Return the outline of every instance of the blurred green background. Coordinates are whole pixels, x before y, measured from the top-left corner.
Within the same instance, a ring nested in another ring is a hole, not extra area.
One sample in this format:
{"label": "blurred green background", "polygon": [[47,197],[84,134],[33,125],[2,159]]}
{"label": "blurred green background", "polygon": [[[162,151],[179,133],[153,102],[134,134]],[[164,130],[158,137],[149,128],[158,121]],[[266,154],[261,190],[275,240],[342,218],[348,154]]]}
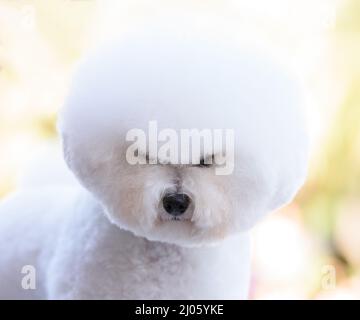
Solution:
{"label": "blurred green background", "polygon": [[[321,29],[312,43],[307,37],[313,33],[312,26],[308,24],[308,15],[317,3],[321,6],[324,1],[303,1],[303,15],[294,28],[288,30],[289,21],[285,19],[282,25],[277,11],[259,12],[272,19],[263,19],[260,27],[277,44],[281,44],[300,61],[307,61],[301,67],[305,81],[313,98],[309,116],[314,138],[310,171],[307,183],[292,204],[267,217],[254,231],[254,270],[252,282],[251,299],[281,298],[308,299],[360,298],[360,0],[345,0],[337,2],[336,16],[330,16],[328,25],[322,29],[314,24],[314,28]],[[72,68],[91,42],[99,17],[96,1],[45,0],[21,1],[0,0],[0,197],[4,197],[18,186],[19,177],[36,150],[43,145],[57,145],[56,114],[65,97]],[[220,5],[221,1],[209,1],[210,10]],[[313,16],[314,21],[322,19],[320,11]],[[160,6],[164,4],[161,0],[152,3]],[[195,10],[204,10],[200,5]],[[131,9],[136,13],[137,7]],[[198,0],[191,4],[199,4]]]}

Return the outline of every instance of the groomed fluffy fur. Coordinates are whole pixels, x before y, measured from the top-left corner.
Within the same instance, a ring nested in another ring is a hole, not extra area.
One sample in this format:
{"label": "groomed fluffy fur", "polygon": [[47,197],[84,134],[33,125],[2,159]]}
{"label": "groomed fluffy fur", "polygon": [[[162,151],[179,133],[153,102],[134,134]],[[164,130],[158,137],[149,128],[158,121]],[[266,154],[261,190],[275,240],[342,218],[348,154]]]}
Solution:
{"label": "groomed fluffy fur", "polygon": [[[115,41],[90,55],[78,68],[66,105],[61,115],[59,127],[62,136],[66,162],[84,188],[71,190],[47,189],[19,193],[3,203],[0,212],[0,297],[80,299],[85,298],[164,298],[199,299],[246,298],[249,276],[249,256],[248,231],[262,216],[291,200],[305,179],[307,160],[307,143],[299,107],[301,101],[294,81],[281,67],[266,57],[226,42],[222,43],[192,38],[148,33]],[[218,129],[235,129],[235,151],[234,172],[230,175],[215,175],[213,167],[161,165],[129,165],[125,158],[126,150],[129,144],[125,139],[126,131],[135,128],[146,130],[150,120],[156,120],[160,130],[164,128],[183,129],[199,128]],[[161,218],[161,200],[165,191],[177,188],[190,195],[194,206],[190,219],[176,221]],[[21,290],[21,270],[22,265],[36,266],[38,290],[33,291]]]}

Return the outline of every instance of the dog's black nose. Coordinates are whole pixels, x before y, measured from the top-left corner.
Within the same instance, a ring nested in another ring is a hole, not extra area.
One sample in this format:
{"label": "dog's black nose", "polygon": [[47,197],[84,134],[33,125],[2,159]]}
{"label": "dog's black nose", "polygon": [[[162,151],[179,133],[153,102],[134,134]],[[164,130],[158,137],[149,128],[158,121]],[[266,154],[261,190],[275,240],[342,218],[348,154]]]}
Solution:
{"label": "dog's black nose", "polygon": [[163,198],[163,206],[167,213],[174,216],[178,216],[183,214],[187,209],[188,208],[191,201],[190,197],[187,195],[183,193],[168,193],[170,194],[166,194]]}

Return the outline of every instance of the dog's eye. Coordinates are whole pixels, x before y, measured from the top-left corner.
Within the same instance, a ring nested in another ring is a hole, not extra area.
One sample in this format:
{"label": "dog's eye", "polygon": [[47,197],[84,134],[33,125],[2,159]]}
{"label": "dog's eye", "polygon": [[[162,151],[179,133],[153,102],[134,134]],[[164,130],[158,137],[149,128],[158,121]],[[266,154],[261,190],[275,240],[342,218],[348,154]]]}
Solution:
{"label": "dog's eye", "polygon": [[206,160],[202,157],[200,160],[200,164],[199,162],[198,167],[208,167],[212,166],[212,165],[214,162],[214,155],[212,155],[210,159],[208,158],[206,158]]}

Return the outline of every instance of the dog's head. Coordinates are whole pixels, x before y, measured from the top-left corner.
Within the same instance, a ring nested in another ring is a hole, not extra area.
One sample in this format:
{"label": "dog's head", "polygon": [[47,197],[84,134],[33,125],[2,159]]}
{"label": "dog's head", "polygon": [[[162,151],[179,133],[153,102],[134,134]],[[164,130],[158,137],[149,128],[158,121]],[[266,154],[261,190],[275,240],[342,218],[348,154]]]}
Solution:
{"label": "dog's head", "polygon": [[[197,245],[215,242],[233,233],[247,230],[264,214],[290,201],[305,179],[307,164],[307,141],[298,107],[300,101],[294,82],[278,65],[257,54],[247,53],[231,45],[171,38],[135,37],[105,47],[89,57],[78,69],[65,107],[61,115],[60,127],[67,163],[83,185],[101,202],[109,219],[120,227],[149,239],[185,245]],[[188,133],[187,129],[197,129],[202,139],[200,145],[193,142],[187,145],[182,143]]]}

